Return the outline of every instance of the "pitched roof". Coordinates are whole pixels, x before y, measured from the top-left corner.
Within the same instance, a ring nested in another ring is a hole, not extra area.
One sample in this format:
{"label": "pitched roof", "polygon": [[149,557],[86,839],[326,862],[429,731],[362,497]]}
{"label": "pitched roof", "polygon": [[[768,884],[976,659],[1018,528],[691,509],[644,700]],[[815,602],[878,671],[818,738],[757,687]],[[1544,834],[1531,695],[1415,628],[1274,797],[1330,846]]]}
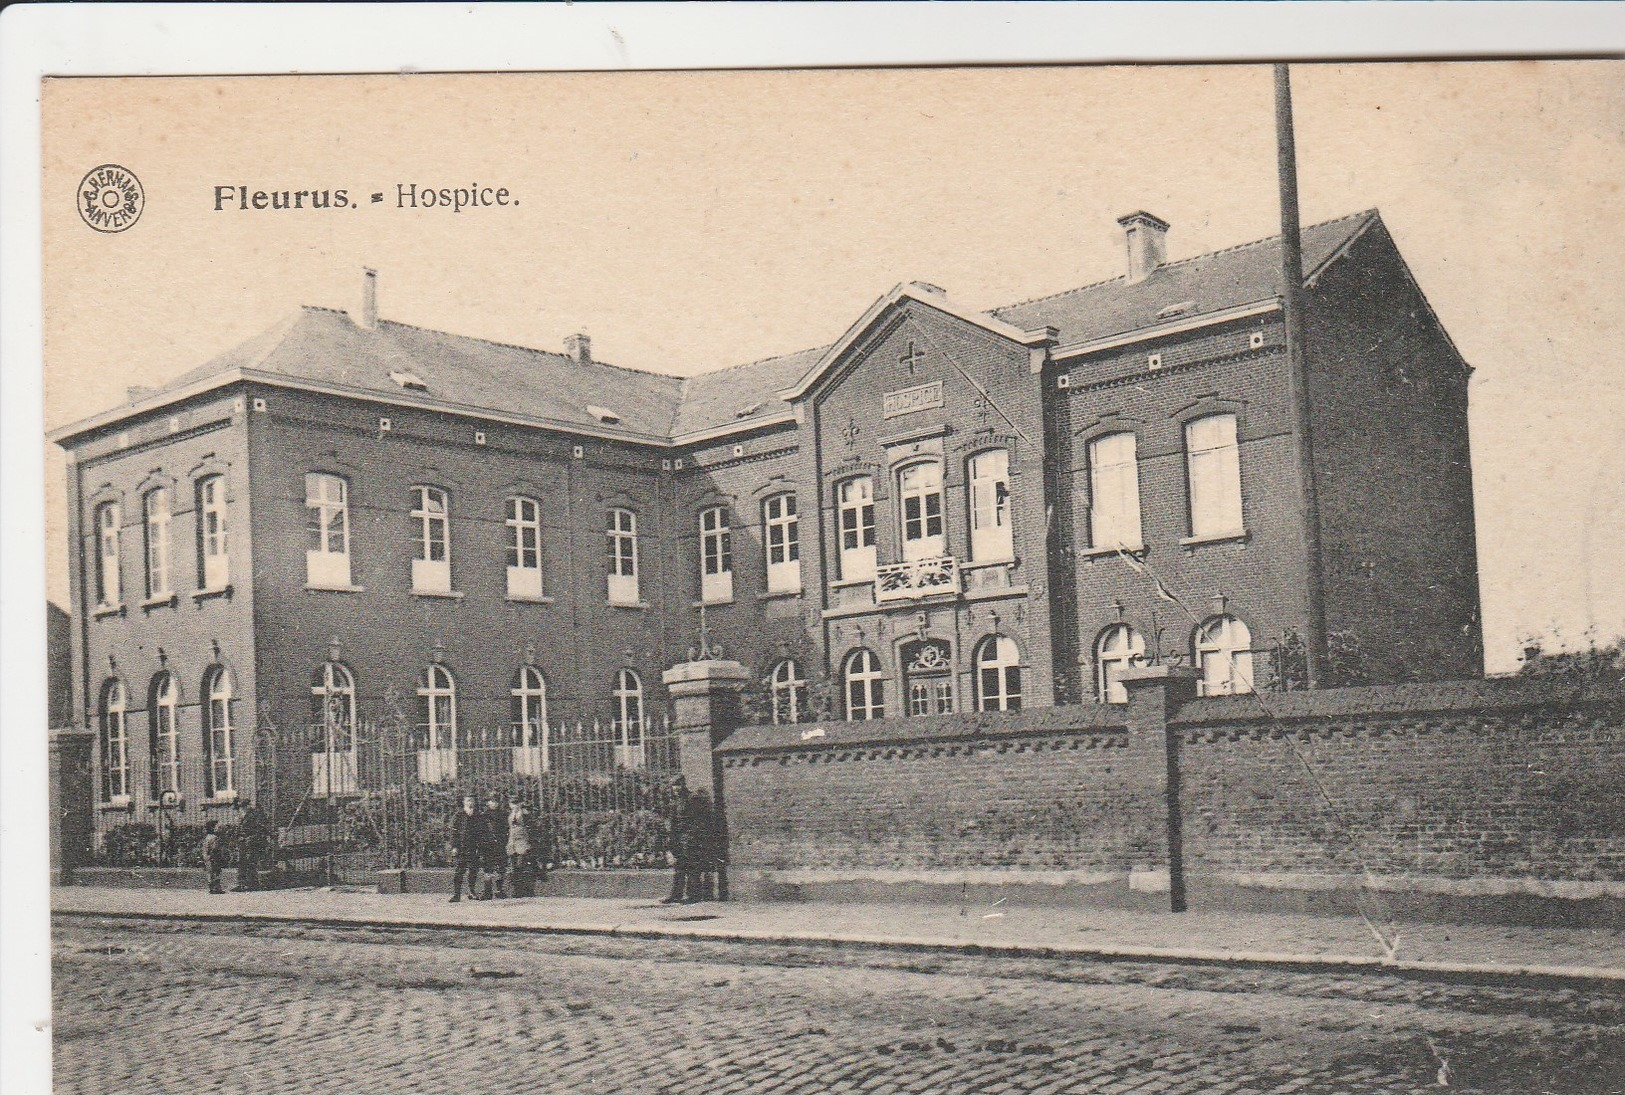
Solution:
{"label": "pitched roof", "polygon": [[[256,378],[303,383],[400,402],[508,414],[543,423],[657,441],[778,419],[790,409],[779,393],[796,386],[830,349],[826,345],[684,379],[382,320],[372,329],[361,328],[343,311],[305,305],[295,315],[138,400],[151,405],[224,373],[245,372]],[[1184,304],[1182,320],[1272,298],[1280,293],[1280,238],[1276,236],[1162,265],[1147,279],[1131,285],[1123,276],[1061,293],[988,310],[987,316],[1022,330],[1057,327],[1064,348],[1165,323],[1170,307]],[[1303,228],[1302,239],[1305,275],[1311,279],[1381,217],[1374,209]],[[124,416],[125,408],[52,432],[58,441]],[[403,373],[422,380],[424,391],[402,385]],[[612,411],[617,421],[606,421],[602,410]]]}

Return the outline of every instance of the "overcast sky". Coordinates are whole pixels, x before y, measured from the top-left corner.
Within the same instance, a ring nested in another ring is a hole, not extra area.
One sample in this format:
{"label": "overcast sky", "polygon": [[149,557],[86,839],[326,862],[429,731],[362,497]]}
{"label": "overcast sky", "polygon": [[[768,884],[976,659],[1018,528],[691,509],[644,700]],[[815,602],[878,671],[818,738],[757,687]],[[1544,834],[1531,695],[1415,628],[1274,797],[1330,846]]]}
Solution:
{"label": "overcast sky", "polygon": [[[268,78],[53,82],[45,93],[46,425],[57,426],[117,404],[128,385],[161,383],[273,324],[303,303],[355,308],[363,264],[380,270],[381,315],[403,322],[554,350],[576,329],[591,333],[597,358],[682,375],[830,342],[896,281],[927,279],[976,309],[1050,293],[1120,273],[1119,214],[1143,207],[1169,221],[1173,260],[1278,231],[1270,70],[1262,66],[1215,68],[1066,68],[698,74]],[[1625,279],[1625,65],[1616,62],[1298,66],[1294,68],[1301,195],[1306,222],[1378,206],[1433,306],[1472,367],[1472,426],[1487,655],[1492,671],[1514,668],[1521,637],[1556,634],[1564,644],[1625,633],[1625,320],[1619,303]],[[89,168],[111,160],[139,174],[149,203],[138,225],[116,236],[91,232],[74,213],[73,188]],[[330,212],[214,211],[215,185],[270,189],[346,188],[362,207]],[[464,186],[507,186],[519,206],[459,213],[395,210],[395,185]],[[48,454],[49,594],[67,605],[61,453]]]}

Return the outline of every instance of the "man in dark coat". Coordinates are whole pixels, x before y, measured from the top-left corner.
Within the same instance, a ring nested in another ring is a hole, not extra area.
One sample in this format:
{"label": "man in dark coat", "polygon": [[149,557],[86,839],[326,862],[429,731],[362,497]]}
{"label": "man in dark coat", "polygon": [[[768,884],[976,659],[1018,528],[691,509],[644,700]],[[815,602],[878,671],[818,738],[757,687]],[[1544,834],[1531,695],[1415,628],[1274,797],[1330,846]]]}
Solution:
{"label": "man in dark coat", "polygon": [[239,858],[237,891],[254,891],[260,889],[259,873],[269,851],[270,841],[269,827],[264,813],[252,802],[248,802],[239,825]]}
{"label": "man in dark coat", "polygon": [[687,816],[689,808],[689,797],[684,779],[680,774],[672,782],[667,818],[668,853],[672,860],[674,871],[671,893],[660,903],[665,904],[681,903],[685,900],[691,845]]}
{"label": "man in dark coat", "polygon": [[507,810],[502,804],[499,796],[494,791],[489,794],[483,814],[485,828],[483,845],[480,850],[480,860],[485,872],[482,894],[486,899],[506,897],[508,825]]}
{"label": "man in dark coat", "polygon": [[694,903],[711,899],[714,895],[713,887],[716,867],[715,844],[715,817],[709,793],[701,788],[690,795],[684,818],[684,826],[688,843],[686,862],[684,903]]}
{"label": "man in dark coat", "polygon": [[453,903],[460,901],[465,881],[471,898],[477,900],[481,896],[479,887],[481,855],[488,841],[486,817],[478,809],[476,796],[464,795],[461,810],[453,817],[450,849],[455,863]]}

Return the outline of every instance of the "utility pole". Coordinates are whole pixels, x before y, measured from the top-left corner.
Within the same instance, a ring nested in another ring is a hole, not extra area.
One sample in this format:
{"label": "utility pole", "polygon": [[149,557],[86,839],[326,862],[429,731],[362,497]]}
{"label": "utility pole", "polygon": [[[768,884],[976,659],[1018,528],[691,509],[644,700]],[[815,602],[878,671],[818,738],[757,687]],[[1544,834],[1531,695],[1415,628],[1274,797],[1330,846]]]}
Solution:
{"label": "utility pole", "polygon": [[1305,337],[1303,275],[1295,146],[1289,70],[1285,63],[1274,65],[1274,76],[1281,224],[1282,287],[1290,399],[1300,492],[1300,517],[1305,555],[1307,626],[1305,645],[1307,685],[1311,689],[1322,687],[1327,659],[1327,642],[1322,580],[1321,539],[1307,388],[1307,350]]}

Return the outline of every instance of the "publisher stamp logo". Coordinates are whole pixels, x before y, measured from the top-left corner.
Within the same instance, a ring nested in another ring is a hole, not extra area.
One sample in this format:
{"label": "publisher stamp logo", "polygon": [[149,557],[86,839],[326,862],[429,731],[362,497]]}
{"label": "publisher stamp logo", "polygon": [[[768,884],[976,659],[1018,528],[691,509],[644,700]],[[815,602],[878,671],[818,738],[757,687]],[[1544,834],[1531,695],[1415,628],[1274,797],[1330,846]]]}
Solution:
{"label": "publisher stamp logo", "polygon": [[99,232],[108,233],[122,232],[135,224],[144,209],[144,191],[137,177],[126,168],[115,164],[103,164],[89,171],[79,186],[77,198],[79,213],[87,225]]}

